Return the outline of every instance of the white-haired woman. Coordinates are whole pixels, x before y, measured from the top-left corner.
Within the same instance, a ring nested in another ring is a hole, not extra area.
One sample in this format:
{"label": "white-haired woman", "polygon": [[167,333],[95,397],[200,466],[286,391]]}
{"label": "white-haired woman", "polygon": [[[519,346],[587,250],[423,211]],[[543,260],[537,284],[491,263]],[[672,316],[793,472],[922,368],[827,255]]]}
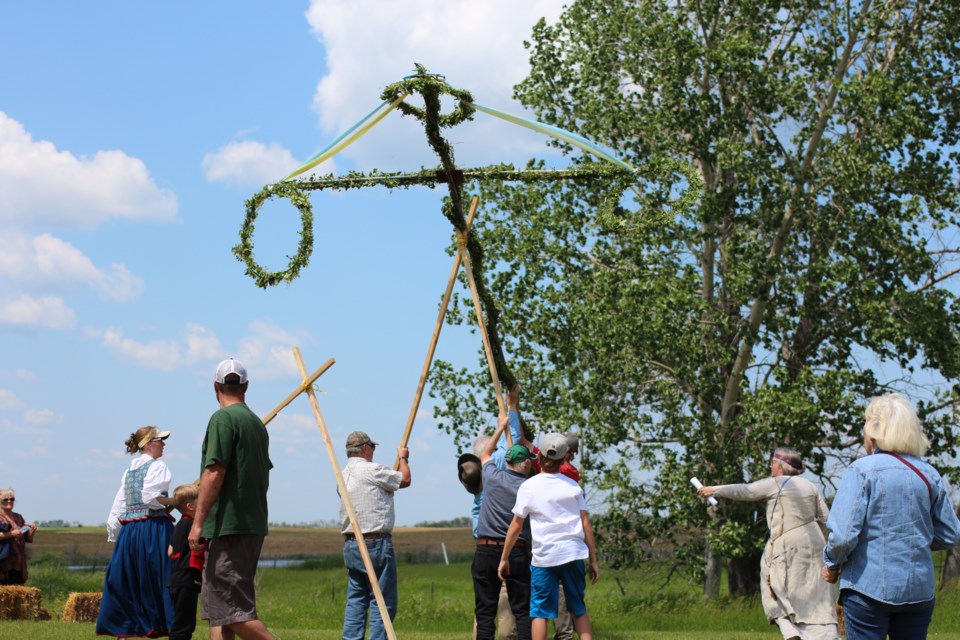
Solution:
{"label": "white-haired woman", "polygon": [[934,605],[934,572],[931,550],[949,548],[957,543],[960,525],[938,471],[921,459],[930,446],[913,407],[903,395],[891,393],[873,399],[866,408],[863,433],[866,456],[855,461],[843,474],[828,522],[829,534],[823,557],[822,576],[829,583],[840,582],[840,601],[844,608],[847,640],[916,640],[926,639]]}
{"label": "white-haired woman", "polygon": [[771,476],[751,483],[700,487],[698,491],[702,497],[714,496],[741,501],[766,501],[766,517],[770,535],[761,558],[761,597],[764,611],[771,624],[777,624],[784,638],[791,640],[835,640],[839,638],[836,620],[835,599],[832,587],[821,580],[817,570],[821,564],[826,532],[827,507],[816,486],[800,475],[804,469],[800,453],[782,446],[773,452],[770,464]]}
{"label": "white-haired woman", "polygon": [[35,523],[29,523],[18,513],[13,510],[16,499],[14,490],[10,488],[2,488],[0,492],[0,585],[22,585],[26,583],[28,575],[26,559],[26,543],[32,543],[37,527]]}
{"label": "white-haired woman", "polygon": [[140,428],[125,441],[126,452],[136,456],[124,473],[107,522],[108,541],[115,541],[114,552],[107,567],[101,604],[96,626],[96,634],[120,637],[158,637],[168,635],[172,623],[173,607],[166,585],[171,573],[171,564],[166,552],[174,529],[166,506],[157,499],[168,495],[172,475],[162,458],[169,432],[149,426]]}

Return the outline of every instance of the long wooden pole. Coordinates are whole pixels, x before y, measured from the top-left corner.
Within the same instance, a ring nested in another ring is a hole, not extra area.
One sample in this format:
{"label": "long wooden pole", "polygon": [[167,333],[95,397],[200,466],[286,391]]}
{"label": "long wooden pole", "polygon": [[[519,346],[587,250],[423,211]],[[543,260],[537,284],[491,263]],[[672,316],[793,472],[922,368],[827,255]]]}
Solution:
{"label": "long wooden pole", "polygon": [[[308,378],[299,348],[294,346],[293,353],[303,380],[303,386],[308,396],[329,458],[332,466],[340,495],[352,526],[369,582],[377,603],[387,636],[391,640],[397,640],[385,601],[383,597],[369,553],[347,489],[342,474],[331,439],[312,386],[307,385]],[[332,364],[332,358],[328,363]]]}
{"label": "long wooden pole", "polygon": [[[471,261],[468,253],[464,251],[463,260],[465,271],[471,291],[481,335],[500,413],[507,413],[501,390],[493,354],[483,317],[482,308],[473,273]],[[506,430],[505,435],[508,448],[513,445],[512,436],[509,430]]]}
{"label": "long wooden pole", "polygon": [[[474,195],[469,208],[465,231],[457,237],[459,244],[434,328],[410,412],[406,423],[401,442],[401,446],[406,447],[408,443],[421,400],[443,324],[452,294],[458,272],[466,252],[466,243],[478,206],[479,198]],[[399,469],[399,455],[395,460],[394,469]]]}

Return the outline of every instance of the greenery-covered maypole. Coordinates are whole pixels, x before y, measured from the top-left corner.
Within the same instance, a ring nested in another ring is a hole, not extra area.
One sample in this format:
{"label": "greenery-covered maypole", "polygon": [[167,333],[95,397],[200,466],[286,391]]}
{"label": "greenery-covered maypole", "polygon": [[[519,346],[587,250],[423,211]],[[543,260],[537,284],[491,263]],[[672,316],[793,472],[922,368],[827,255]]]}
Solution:
{"label": "greenery-covered maypole", "polygon": [[[449,86],[442,76],[429,73],[421,65],[416,65],[416,73],[386,87],[381,94],[383,104],[328,147],[281,182],[268,185],[246,202],[246,215],[240,234],[240,242],[232,251],[246,266],[246,272],[262,289],[294,280],[309,262],[313,243],[313,214],[307,191],[328,189],[341,190],[373,186],[408,188],[415,185],[434,187],[444,183],[449,191],[443,205],[443,213],[453,226],[459,243],[465,247],[469,257],[468,263],[481,309],[483,326],[496,375],[494,387],[511,388],[517,381],[506,361],[499,330],[501,312],[488,286],[484,268],[484,251],[479,239],[468,226],[464,203],[465,184],[471,183],[480,187],[511,182],[531,183],[561,181],[576,181],[599,198],[599,206],[607,216],[613,216],[623,192],[637,180],[633,167],[611,156],[582,137],[563,130],[475,104],[471,93]],[[603,162],[581,162],[567,170],[546,170],[535,164],[519,170],[507,164],[462,170],[456,166],[451,146],[440,132],[472,119],[478,110],[508,121],[552,136],[601,158]],[[382,119],[392,108],[423,123],[428,142],[441,161],[438,169],[404,173],[353,172],[341,177],[330,175],[291,180],[344,148]],[[272,197],[288,198],[301,214],[300,246],[284,271],[269,271],[255,261],[253,243],[255,223],[261,206]],[[441,97],[445,95],[453,97],[455,105],[450,113],[441,113]],[[423,98],[423,109],[410,104],[405,99],[415,94]]]}
{"label": "greenery-covered maypole", "polygon": [[[384,100],[394,101],[402,96],[417,93],[424,99],[424,109],[420,109],[401,100],[397,108],[405,115],[414,117],[422,122],[429,144],[440,159],[442,180],[447,185],[449,196],[444,203],[442,212],[454,227],[459,237],[464,238],[472,266],[478,295],[483,309],[485,328],[499,380],[509,390],[517,381],[506,362],[498,330],[500,312],[485,282],[483,256],[483,250],[476,236],[468,231],[464,207],[464,176],[455,164],[452,147],[441,134],[441,128],[452,127],[472,118],[475,111],[472,105],[473,99],[469,92],[452,88],[440,76],[428,74],[422,66],[416,65],[418,74],[386,87],[381,95]],[[451,95],[456,101],[456,106],[450,114],[442,114],[440,100],[442,94]]]}

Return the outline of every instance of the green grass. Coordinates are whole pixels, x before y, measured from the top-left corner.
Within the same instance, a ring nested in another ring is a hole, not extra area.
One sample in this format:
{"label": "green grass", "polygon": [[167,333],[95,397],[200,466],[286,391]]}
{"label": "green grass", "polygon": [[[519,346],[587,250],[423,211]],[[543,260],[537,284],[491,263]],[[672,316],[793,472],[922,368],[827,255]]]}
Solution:
{"label": "green grass", "polygon": [[[699,586],[676,578],[667,583],[665,566],[626,571],[605,571],[599,584],[588,586],[586,598],[596,637],[611,640],[778,640],[781,636],[775,627],[766,624],[758,598],[741,599],[722,596],[708,603],[701,602]],[[265,568],[258,573],[258,604],[261,617],[280,640],[334,640],[340,636],[345,598],[346,578],[340,557],[314,559],[302,568]],[[398,638],[467,640],[472,637],[473,595],[469,563],[440,565],[400,563],[399,612],[394,624]],[[94,637],[94,625],[59,622],[69,592],[101,590],[103,571],[69,572],[55,556],[44,556],[31,562],[30,585],[43,590],[44,604],[54,620],[41,622],[0,621],[0,638],[30,638],[36,640],[61,640]],[[939,595],[930,637],[945,640],[960,640],[960,591],[954,590]],[[207,638],[207,625],[200,621],[193,640]]]}

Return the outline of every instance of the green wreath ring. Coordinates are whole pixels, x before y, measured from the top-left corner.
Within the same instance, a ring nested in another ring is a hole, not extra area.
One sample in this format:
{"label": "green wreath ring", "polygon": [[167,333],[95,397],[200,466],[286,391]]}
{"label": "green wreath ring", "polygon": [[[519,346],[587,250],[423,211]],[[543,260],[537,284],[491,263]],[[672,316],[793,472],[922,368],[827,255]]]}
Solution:
{"label": "green wreath ring", "polygon": [[[246,202],[246,216],[240,234],[240,243],[231,249],[235,256],[247,265],[246,274],[252,278],[258,286],[265,289],[283,282],[291,282],[298,277],[300,270],[309,263],[313,247],[313,218],[312,209],[308,196],[292,183],[280,183],[267,186]],[[302,224],[300,235],[300,241],[296,255],[292,256],[286,270],[275,272],[268,271],[259,265],[254,258],[253,237],[256,219],[263,203],[276,196],[287,198],[300,211]]]}
{"label": "green wreath ring", "polygon": [[[445,94],[455,98],[457,103],[455,108],[448,114],[438,113],[436,123],[442,128],[452,127],[472,118],[475,110],[472,104],[473,100],[471,92],[454,88],[447,84],[438,74],[428,74],[422,66],[416,65],[418,74],[387,86],[381,94],[381,99],[393,102],[402,95],[407,94],[419,93],[424,96],[431,94],[438,96]],[[403,101],[396,106],[404,115],[413,116],[425,124],[428,120],[428,115],[426,111]]]}

